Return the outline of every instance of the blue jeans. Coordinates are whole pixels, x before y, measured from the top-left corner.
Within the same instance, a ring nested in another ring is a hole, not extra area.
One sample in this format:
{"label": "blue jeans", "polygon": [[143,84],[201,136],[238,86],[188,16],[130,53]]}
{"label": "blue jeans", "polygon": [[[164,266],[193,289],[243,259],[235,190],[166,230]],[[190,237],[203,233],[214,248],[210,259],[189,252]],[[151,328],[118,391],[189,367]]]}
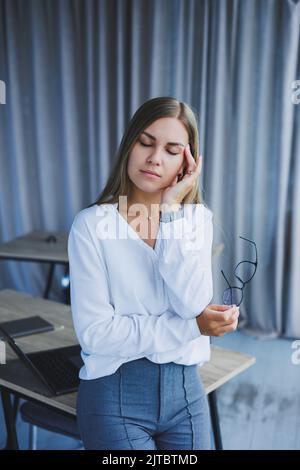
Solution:
{"label": "blue jeans", "polygon": [[124,363],[114,374],[94,379],[80,381],[77,400],[77,421],[85,449],[121,450],[126,449],[153,450],[159,449],[178,450],[211,449],[210,426],[210,419],[208,403],[197,365],[182,365],[171,362],[162,364],[154,363],[145,358]]}

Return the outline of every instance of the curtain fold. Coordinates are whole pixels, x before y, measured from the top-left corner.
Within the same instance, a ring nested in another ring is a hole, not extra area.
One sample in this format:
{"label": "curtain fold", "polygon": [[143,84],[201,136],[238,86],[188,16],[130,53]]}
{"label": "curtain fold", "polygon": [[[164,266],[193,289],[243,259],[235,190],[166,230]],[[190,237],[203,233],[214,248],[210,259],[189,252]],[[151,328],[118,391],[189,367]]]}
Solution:
{"label": "curtain fold", "polygon": [[[139,106],[149,98],[166,95],[185,101],[195,110],[198,119],[203,163],[201,187],[204,200],[214,213],[214,243],[224,243],[225,249],[214,262],[214,303],[222,303],[222,293],[226,286],[220,272],[222,268],[232,283],[236,283],[233,273],[235,265],[243,259],[253,259],[254,253],[239,236],[256,240],[258,251],[258,269],[253,281],[245,288],[241,314],[241,324],[245,330],[263,336],[300,337],[297,291],[300,285],[300,127],[299,120],[300,106],[292,103],[292,82],[300,78],[300,2],[294,0],[0,0],[0,79],[6,83],[6,104],[0,107],[0,243],[35,229],[68,231],[76,213],[95,199],[107,181],[122,136],[129,120]],[[9,287],[42,295],[47,266],[0,260],[0,288]],[[58,272],[52,296],[61,299]]]}

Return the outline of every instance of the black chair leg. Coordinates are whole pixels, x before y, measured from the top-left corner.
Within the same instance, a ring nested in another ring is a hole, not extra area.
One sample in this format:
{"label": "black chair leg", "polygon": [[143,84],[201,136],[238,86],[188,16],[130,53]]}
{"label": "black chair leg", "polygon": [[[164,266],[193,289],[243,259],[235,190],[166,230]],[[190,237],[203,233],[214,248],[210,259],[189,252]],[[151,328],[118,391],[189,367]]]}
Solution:
{"label": "black chair leg", "polygon": [[215,444],[215,449],[218,450],[223,450],[222,440],[220,426],[219,422],[219,418],[217,406],[217,401],[216,392],[214,391],[210,393],[209,392],[208,397],[210,410],[212,426]]}
{"label": "black chair leg", "polygon": [[15,422],[16,422],[17,418],[18,411],[19,407],[20,400],[18,396],[14,395],[13,400],[13,414]]}
{"label": "black chair leg", "polygon": [[10,395],[8,391],[2,388],[1,387],[1,392],[3,408],[7,434],[7,438],[6,445],[5,449],[10,450],[19,450],[19,448],[16,430],[15,421],[14,411],[13,406],[11,402]]}

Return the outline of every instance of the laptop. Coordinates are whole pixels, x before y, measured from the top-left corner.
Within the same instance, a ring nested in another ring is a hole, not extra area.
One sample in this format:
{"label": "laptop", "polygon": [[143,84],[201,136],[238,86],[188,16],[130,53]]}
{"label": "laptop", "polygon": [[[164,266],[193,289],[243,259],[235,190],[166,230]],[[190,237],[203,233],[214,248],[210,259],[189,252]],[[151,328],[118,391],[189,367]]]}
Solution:
{"label": "laptop", "polygon": [[51,396],[56,396],[77,391],[79,384],[79,371],[83,364],[80,353],[81,349],[80,345],[75,345],[48,350],[35,352],[26,354],[21,349],[15,342],[11,335],[0,325],[0,332],[21,361],[25,364],[44,385]]}

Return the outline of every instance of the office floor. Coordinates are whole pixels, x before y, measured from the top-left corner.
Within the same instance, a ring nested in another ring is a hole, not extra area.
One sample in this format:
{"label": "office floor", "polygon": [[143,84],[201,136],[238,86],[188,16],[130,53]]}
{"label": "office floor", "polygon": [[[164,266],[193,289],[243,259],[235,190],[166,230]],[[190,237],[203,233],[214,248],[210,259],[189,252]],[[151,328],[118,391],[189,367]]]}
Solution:
{"label": "office floor", "polygon": [[[300,449],[300,365],[292,365],[291,356],[293,351],[291,347],[292,341],[280,339],[262,340],[249,336],[239,331],[220,338],[214,338],[213,344],[230,348],[256,356],[256,364],[223,386],[218,393],[219,413],[224,449]],[[38,436],[38,449],[74,449],[78,447],[78,441],[39,429]],[[26,449],[28,444],[28,426],[18,417],[18,435],[21,449]],[[0,413],[0,447],[4,445],[5,436],[2,410],[1,406]]]}
{"label": "office floor", "polygon": [[249,336],[241,332],[237,332],[213,339],[214,344],[230,348],[256,356],[256,364],[223,386],[218,394],[218,400],[224,448],[229,449],[245,449],[254,450],[258,449],[285,450],[300,449],[300,366],[292,363],[291,356],[294,351],[291,346],[293,341],[284,339],[272,339],[264,340]]}

